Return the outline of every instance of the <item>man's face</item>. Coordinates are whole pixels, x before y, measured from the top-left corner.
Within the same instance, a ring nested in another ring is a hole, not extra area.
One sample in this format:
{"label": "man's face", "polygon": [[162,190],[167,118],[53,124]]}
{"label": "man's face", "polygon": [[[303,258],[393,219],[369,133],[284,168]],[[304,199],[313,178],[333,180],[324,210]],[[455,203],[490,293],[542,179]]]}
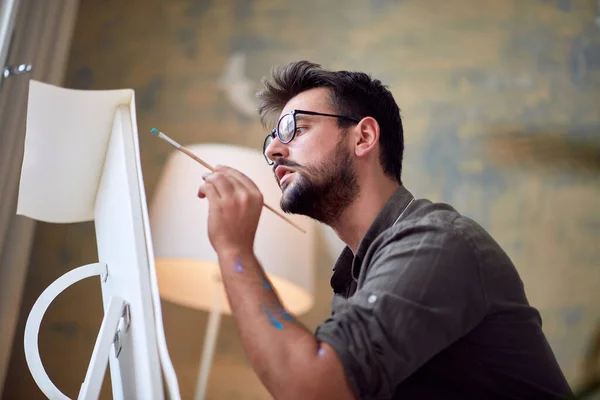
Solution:
{"label": "man's face", "polygon": [[[276,138],[266,150],[267,156],[276,162],[273,166],[275,177],[282,190],[281,209],[286,212],[305,215],[329,225],[335,223],[343,211],[358,196],[358,186],[355,169],[346,132],[338,127],[337,118],[298,114],[296,118],[296,135],[290,143],[283,144]],[[330,113],[334,113],[329,104],[328,89],[319,88],[304,92],[290,100],[280,115],[282,115],[293,109]]]}

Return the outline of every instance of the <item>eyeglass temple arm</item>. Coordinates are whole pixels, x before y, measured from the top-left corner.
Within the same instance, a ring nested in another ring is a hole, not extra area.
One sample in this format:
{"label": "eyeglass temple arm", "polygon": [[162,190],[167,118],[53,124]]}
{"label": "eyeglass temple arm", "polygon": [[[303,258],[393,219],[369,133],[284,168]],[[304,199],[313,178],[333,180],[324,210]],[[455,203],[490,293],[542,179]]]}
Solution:
{"label": "eyeglass temple arm", "polygon": [[351,117],[341,115],[325,113],[301,110],[295,110],[295,114],[303,114],[312,115],[323,116],[332,117],[349,120],[357,123],[360,122],[359,120]]}

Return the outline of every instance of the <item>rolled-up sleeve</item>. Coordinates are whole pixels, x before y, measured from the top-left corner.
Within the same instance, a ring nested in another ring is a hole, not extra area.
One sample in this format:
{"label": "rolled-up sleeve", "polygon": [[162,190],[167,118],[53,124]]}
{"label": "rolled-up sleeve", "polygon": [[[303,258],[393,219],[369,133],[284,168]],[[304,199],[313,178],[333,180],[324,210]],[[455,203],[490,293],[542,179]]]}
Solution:
{"label": "rolled-up sleeve", "polygon": [[336,294],[332,301],[332,315],[318,327],[315,334],[318,340],[329,344],[337,354],[343,365],[350,385],[360,399],[384,399],[392,397],[396,387],[428,360],[472,329],[484,317],[487,306],[481,282],[478,258],[468,240],[448,227],[437,227],[425,226],[389,232],[377,245],[371,255],[367,254],[368,268],[364,282],[354,295],[347,299]]}

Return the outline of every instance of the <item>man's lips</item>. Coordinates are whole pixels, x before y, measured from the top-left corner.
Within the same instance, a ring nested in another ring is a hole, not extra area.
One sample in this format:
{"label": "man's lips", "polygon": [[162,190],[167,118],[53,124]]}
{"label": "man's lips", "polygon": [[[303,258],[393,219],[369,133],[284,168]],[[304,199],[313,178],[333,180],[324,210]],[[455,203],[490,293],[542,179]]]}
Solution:
{"label": "man's lips", "polygon": [[288,175],[289,177],[294,171],[286,167],[282,166],[278,166],[275,170],[275,174],[280,186],[284,183],[284,181],[288,179]]}
{"label": "man's lips", "polygon": [[288,179],[288,178],[295,172],[291,171],[287,173],[286,173],[280,181],[280,186],[283,186]]}

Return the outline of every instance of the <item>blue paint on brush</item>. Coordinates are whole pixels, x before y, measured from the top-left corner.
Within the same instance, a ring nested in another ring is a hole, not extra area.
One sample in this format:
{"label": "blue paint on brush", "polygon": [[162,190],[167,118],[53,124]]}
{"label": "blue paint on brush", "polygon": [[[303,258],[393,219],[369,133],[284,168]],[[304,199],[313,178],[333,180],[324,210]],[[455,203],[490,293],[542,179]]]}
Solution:
{"label": "blue paint on brush", "polygon": [[282,330],[283,329],[283,325],[275,318],[269,310],[265,307],[264,311],[272,325],[278,329]]}
{"label": "blue paint on brush", "polygon": [[152,133],[150,134],[157,135],[158,135],[160,131],[158,129],[154,128],[152,128],[150,132]]}

